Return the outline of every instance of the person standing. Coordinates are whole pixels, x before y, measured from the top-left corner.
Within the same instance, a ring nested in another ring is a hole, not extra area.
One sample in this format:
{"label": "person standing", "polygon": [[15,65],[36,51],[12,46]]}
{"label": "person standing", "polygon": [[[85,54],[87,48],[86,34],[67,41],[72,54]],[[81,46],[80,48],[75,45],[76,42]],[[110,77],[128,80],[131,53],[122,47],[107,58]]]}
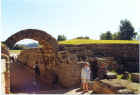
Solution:
{"label": "person standing", "polygon": [[95,80],[97,77],[97,73],[99,68],[98,67],[97,60],[95,59],[93,59],[89,61],[90,63],[91,75],[90,77],[91,81]]}
{"label": "person standing", "polygon": [[90,80],[90,72],[91,72],[89,67],[89,63],[88,62],[84,62],[84,66],[82,68],[81,73],[81,77],[82,87],[83,91],[88,91],[88,83]]}
{"label": "person standing", "polygon": [[40,76],[40,72],[39,68],[37,64],[34,65],[35,76]]}
{"label": "person standing", "polygon": [[34,71],[35,75],[33,81],[33,85],[34,85],[36,90],[40,90],[39,89],[38,85],[39,87],[38,80],[38,79],[40,75],[40,70],[37,63],[36,63],[33,68],[34,68]]}

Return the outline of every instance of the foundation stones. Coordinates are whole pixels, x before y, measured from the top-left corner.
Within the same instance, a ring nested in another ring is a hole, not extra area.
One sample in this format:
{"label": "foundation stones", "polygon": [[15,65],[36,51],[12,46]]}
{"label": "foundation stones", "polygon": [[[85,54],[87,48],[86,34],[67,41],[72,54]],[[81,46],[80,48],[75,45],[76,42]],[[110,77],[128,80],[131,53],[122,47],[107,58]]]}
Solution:
{"label": "foundation stones", "polygon": [[113,79],[109,79],[111,80],[103,79],[105,80],[95,81],[93,82],[93,86],[92,87],[94,88],[92,88],[95,93],[100,94],[139,94],[140,92],[139,88],[140,90],[140,84],[138,84],[131,82],[127,80],[123,80]]}
{"label": "foundation stones", "polygon": [[124,72],[122,78],[123,79],[128,79],[129,77],[129,73],[128,72]]}
{"label": "foundation stones", "polygon": [[117,77],[117,75],[116,74],[111,72],[107,72],[106,76],[107,74],[107,79],[116,79]]}
{"label": "foundation stones", "polygon": [[135,82],[139,82],[140,84],[140,73],[132,73],[131,76],[132,81]]}

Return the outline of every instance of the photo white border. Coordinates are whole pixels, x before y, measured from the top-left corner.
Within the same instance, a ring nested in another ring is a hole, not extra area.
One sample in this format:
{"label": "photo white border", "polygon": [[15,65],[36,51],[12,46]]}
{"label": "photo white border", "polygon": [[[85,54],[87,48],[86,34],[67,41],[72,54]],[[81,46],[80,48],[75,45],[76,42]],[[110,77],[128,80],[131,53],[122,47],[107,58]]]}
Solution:
{"label": "photo white border", "polygon": [[[0,0],[0,32],[1,33],[0,36],[2,36],[2,32],[1,32],[3,29],[2,29],[2,0]],[[5,93],[3,93],[3,91],[2,91],[2,81],[0,81],[0,95],[7,95]],[[140,72],[140,38],[139,38],[139,72]],[[47,94],[47,95],[62,95],[62,94]],[[0,72],[2,72],[1,68],[2,69],[1,63],[0,63]],[[19,95],[29,95],[29,94],[19,94]],[[46,95],[46,94],[37,94],[37,95]],[[98,94],[98,95],[107,95],[107,94]],[[1,51],[1,43],[0,43],[0,51]],[[2,80],[2,76],[1,76],[2,74],[0,73],[0,76]],[[123,94],[116,94],[116,95],[123,95]],[[0,62],[1,62],[1,56],[0,56]],[[9,95],[15,95],[15,94],[9,94]],[[36,95],[36,94],[30,94],[30,95]],[[109,95],[114,95],[114,94],[109,94]],[[1,55],[1,52],[0,52],[0,55]],[[126,95],[125,93],[124,95]],[[0,37],[1,38],[1,37]],[[1,39],[0,39],[1,40]],[[71,95],[71,94],[70,94]],[[91,94],[90,95],[91,95]]]}

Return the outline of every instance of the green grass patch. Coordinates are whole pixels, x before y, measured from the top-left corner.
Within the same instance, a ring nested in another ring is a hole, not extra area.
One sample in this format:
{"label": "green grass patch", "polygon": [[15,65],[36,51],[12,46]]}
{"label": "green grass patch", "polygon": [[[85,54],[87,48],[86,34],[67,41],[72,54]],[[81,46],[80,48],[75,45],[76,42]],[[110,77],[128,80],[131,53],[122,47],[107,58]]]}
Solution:
{"label": "green grass patch", "polygon": [[23,50],[9,50],[10,53],[19,53]]}
{"label": "green grass patch", "polygon": [[131,76],[131,74],[129,74],[128,80],[131,81],[132,81]]}
{"label": "green grass patch", "polygon": [[118,73],[114,70],[112,70],[108,72],[110,72],[116,74]]}
{"label": "green grass patch", "polygon": [[71,39],[73,40],[59,41],[59,44],[71,44],[75,45],[82,44],[140,44],[140,42],[135,40],[129,40],[131,41],[127,40],[99,40],[85,39]]}
{"label": "green grass patch", "polygon": [[[124,74],[117,74],[117,79],[122,79],[123,75]],[[125,80],[132,81],[131,76],[131,74],[128,74],[128,78]]]}
{"label": "green grass patch", "polygon": [[123,75],[124,74],[118,74],[117,77],[117,79],[122,79]]}

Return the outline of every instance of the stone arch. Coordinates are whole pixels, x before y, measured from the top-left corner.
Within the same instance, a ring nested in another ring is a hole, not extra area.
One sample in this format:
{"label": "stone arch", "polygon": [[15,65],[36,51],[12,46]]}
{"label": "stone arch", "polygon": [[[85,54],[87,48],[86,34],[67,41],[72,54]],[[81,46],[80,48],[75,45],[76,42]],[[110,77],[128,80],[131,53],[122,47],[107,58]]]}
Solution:
{"label": "stone arch", "polygon": [[12,48],[16,43],[17,42],[24,39],[32,39],[38,41],[40,45],[41,45],[46,48],[51,48],[55,50],[58,46],[56,39],[54,38],[49,34],[41,30],[33,29],[24,29],[26,30],[22,30],[9,37],[6,41],[6,43],[7,47]]}

